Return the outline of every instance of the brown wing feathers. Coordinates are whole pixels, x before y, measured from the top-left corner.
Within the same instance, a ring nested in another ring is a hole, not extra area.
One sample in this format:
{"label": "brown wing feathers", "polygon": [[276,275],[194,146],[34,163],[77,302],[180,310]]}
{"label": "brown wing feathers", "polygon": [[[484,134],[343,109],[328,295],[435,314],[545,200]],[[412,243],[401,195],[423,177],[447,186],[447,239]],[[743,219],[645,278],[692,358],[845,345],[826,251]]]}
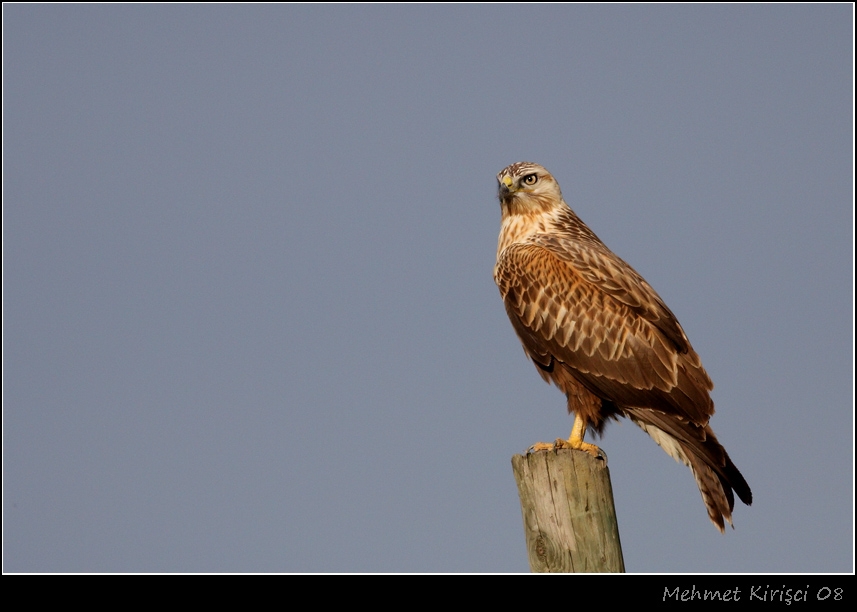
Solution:
{"label": "brown wing feathers", "polygon": [[575,371],[581,381],[601,396],[625,405],[660,406],[694,419],[706,419],[713,409],[706,388],[698,389],[698,382],[711,385],[704,371],[687,374],[689,368],[696,369],[695,352],[690,356],[680,353],[666,336],[646,320],[634,315],[631,308],[584,280],[578,272],[539,245],[517,244],[506,249],[498,265],[497,279],[514,327],[530,355],[545,366],[549,360],[546,356],[552,356]]}

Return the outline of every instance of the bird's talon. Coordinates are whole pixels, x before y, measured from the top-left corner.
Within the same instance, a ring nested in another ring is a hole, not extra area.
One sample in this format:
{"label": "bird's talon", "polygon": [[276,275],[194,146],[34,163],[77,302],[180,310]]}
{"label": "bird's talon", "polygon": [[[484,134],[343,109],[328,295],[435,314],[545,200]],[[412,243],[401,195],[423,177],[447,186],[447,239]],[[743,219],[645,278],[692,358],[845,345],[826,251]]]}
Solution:
{"label": "bird's talon", "polygon": [[527,450],[527,454],[529,454],[544,450],[551,450],[555,447],[553,444],[542,442],[537,442],[529,447]]}

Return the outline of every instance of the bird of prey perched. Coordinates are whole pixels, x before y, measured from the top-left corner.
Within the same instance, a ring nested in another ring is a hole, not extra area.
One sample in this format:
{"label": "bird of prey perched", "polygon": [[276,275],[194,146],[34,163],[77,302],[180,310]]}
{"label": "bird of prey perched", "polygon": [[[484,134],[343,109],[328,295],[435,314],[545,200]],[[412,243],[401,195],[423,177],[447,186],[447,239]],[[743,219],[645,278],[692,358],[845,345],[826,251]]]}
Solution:
{"label": "bird of prey perched", "polygon": [[730,523],[734,504],[733,489],[744,504],[752,504],[751,489],[715,436],[708,422],[715,409],[709,393],[713,385],[677,319],[654,290],[634,269],[608,249],[564,202],[558,183],[546,169],[535,163],[519,162],[507,167],[497,175],[502,218],[494,277],[515,331],[544,381],[554,383],[567,397],[567,409],[576,414],[570,438],[550,444],[538,443],[533,449],[568,447],[600,455],[598,447],[583,441],[587,427],[600,435],[607,421],[622,416],[630,418],[672,457],[690,467],[712,522],[723,533],[724,519]]}

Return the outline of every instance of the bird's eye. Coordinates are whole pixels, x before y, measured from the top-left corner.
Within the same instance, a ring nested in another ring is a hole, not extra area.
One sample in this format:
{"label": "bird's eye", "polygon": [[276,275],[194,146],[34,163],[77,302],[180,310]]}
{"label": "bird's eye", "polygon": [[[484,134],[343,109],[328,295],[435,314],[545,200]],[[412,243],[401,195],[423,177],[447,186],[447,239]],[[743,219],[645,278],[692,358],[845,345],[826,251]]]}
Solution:
{"label": "bird's eye", "polygon": [[535,174],[531,174],[526,176],[523,178],[523,183],[529,186],[531,186],[537,183],[538,179],[537,175]]}

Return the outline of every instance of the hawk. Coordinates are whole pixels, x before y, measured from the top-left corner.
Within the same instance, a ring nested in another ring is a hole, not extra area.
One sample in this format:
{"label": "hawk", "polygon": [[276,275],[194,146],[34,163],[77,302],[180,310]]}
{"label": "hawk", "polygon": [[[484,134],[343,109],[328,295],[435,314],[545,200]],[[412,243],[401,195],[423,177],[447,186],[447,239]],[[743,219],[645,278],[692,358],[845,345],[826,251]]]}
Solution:
{"label": "hawk", "polygon": [[747,506],[752,502],[751,490],[708,424],[715,408],[709,393],[714,387],[677,319],[652,287],[630,266],[608,249],[564,202],[558,183],[542,165],[521,161],[505,168],[497,176],[502,217],[494,276],[512,325],[543,380],[554,383],[566,396],[568,412],[576,415],[569,440],[558,440],[552,445],[539,443],[531,449],[569,447],[600,456],[600,448],[583,440],[588,428],[601,435],[608,420],[628,417],[676,460],[691,468],[711,521],[723,533],[724,519],[732,525],[733,490]]}

